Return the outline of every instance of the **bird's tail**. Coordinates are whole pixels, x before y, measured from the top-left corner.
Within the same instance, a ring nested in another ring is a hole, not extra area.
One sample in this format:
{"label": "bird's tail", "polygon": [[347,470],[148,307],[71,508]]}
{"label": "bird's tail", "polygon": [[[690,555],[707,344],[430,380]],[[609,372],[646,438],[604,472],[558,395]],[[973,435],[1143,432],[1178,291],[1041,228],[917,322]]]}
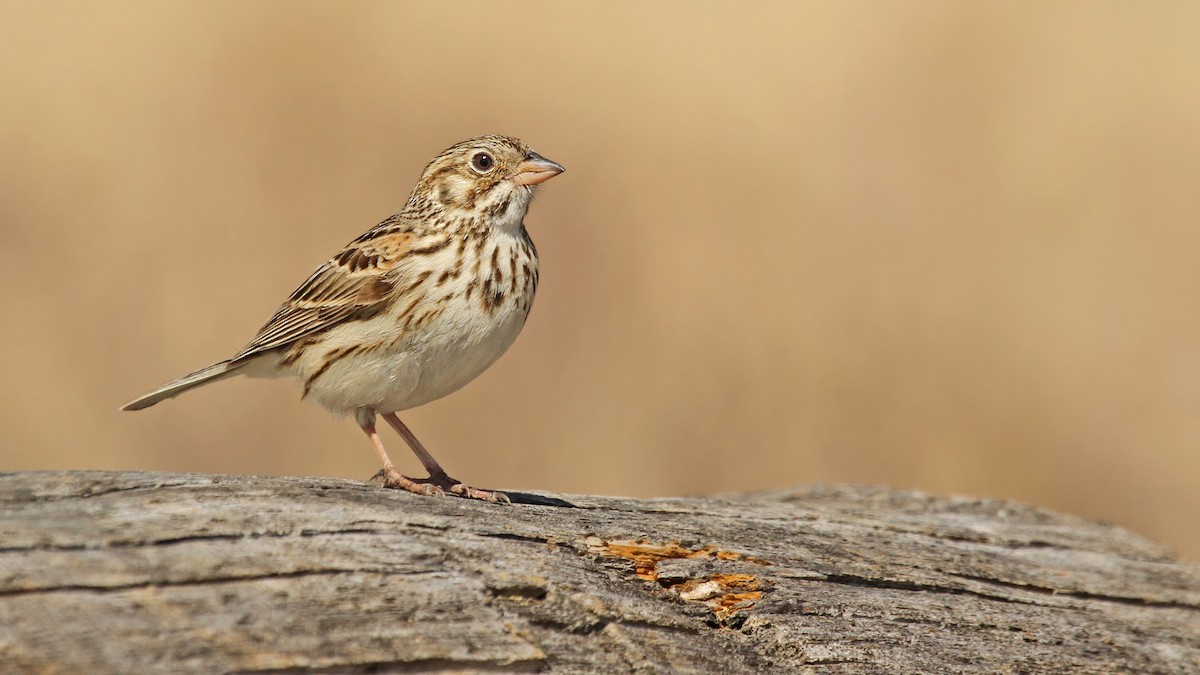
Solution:
{"label": "bird's tail", "polygon": [[224,361],[194,372],[167,384],[124,405],[120,410],[139,410],[153,405],[161,401],[175,396],[187,390],[237,374],[246,362],[235,363],[231,361]]}

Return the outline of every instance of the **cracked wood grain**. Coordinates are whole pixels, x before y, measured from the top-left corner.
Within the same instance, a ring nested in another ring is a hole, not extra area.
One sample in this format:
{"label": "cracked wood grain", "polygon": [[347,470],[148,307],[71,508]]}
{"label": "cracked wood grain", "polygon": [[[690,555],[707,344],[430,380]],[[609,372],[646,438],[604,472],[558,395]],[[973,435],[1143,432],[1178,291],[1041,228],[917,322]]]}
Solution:
{"label": "cracked wood grain", "polygon": [[1162,547],[1121,529],[1017,504],[985,500],[947,499],[881,488],[811,487],[754,494],[655,500],[517,494],[522,503],[507,507],[453,498],[432,499],[345,480],[138,473],[60,472],[0,474],[0,671],[7,672],[665,672],[1200,672],[1200,566],[1175,561]]}

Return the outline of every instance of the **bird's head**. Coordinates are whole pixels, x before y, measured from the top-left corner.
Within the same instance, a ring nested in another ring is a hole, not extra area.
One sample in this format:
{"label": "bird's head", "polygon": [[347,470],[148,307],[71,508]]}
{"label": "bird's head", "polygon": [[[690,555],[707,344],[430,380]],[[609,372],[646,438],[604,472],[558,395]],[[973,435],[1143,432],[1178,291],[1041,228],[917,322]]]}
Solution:
{"label": "bird's head", "polygon": [[535,187],[564,171],[562,166],[535,153],[523,142],[515,138],[497,135],[486,135],[467,140],[450,147],[431,161],[423,173],[410,200],[423,202],[448,216],[486,222],[493,227],[519,227],[527,209]]}

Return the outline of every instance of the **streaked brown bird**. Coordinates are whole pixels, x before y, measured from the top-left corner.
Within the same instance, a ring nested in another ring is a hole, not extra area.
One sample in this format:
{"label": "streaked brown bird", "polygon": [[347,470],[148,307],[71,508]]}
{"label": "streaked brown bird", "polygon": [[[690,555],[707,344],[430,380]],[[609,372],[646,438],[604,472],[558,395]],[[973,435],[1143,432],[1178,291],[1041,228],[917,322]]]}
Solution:
{"label": "streaked brown bird", "polygon": [[[526,321],[538,283],[538,256],[523,221],[537,186],[564,171],[562,166],[541,156],[516,138],[489,134],[458,143],[434,158],[427,166],[403,209],[356,238],[309,276],[237,355],[175,380],[125,405],[123,410],[140,410],[196,387],[239,374],[273,378],[291,376],[301,381],[304,396],[339,414],[352,413],[373,444],[383,464],[384,485],[426,495],[450,493],[491,501],[509,501],[503,493],[472,488],[449,476],[395,413],[447,396],[478,376],[510,347]],[[390,461],[374,424],[379,414],[405,439],[430,476],[415,479],[401,474]]]}

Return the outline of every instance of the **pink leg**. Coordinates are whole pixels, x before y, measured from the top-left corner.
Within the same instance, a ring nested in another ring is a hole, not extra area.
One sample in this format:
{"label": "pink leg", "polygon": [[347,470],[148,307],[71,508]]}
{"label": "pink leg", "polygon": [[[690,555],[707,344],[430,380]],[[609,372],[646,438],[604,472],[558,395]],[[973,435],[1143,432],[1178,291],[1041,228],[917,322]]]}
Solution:
{"label": "pink leg", "polygon": [[445,471],[395,413],[387,413],[382,416],[404,439],[432,478],[437,479],[444,479],[449,477]]}
{"label": "pink leg", "polygon": [[357,420],[363,430],[371,440],[383,465],[384,487],[403,489],[421,495],[444,495],[443,490],[435,484],[415,481],[399,473],[390,460],[380,438],[377,433],[374,422],[374,413],[368,413],[360,410],[357,416]]}
{"label": "pink leg", "polygon": [[496,491],[482,490],[470,487],[455,479],[451,478],[395,413],[384,413],[383,417],[404,439],[429,473],[429,479],[415,479],[417,483],[434,485],[441,489],[470,498],[493,502],[511,503],[510,499],[504,493]]}

